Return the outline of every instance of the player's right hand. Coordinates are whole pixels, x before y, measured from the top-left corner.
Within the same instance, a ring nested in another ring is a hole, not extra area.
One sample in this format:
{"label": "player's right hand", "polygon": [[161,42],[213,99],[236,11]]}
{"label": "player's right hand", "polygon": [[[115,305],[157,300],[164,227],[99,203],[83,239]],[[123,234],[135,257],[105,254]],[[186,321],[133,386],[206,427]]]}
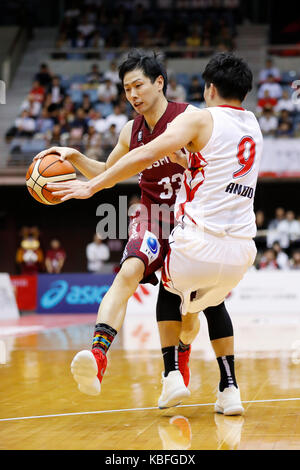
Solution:
{"label": "player's right hand", "polygon": [[57,155],[61,161],[67,160],[72,161],[76,156],[80,154],[76,149],[68,147],[51,147],[51,148],[44,150],[36,155],[33,159],[33,161],[44,158],[46,155],[53,154],[57,154]]}

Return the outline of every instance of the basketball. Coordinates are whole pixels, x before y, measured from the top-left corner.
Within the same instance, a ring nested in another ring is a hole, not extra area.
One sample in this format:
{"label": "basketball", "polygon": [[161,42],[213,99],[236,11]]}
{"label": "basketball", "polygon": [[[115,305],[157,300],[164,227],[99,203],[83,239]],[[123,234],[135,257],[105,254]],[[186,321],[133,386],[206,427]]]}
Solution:
{"label": "basketball", "polygon": [[57,197],[53,195],[51,191],[47,189],[45,185],[49,182],[61,182],[76,179],[76,174],[75,169],[71,163],[66,160],[62,162],[57,155],[49,154],[43,158],[32,162],[26,174],[26,183],[29,193],[39,202],[48,205],[53,205],[61,203],[61,200]]}

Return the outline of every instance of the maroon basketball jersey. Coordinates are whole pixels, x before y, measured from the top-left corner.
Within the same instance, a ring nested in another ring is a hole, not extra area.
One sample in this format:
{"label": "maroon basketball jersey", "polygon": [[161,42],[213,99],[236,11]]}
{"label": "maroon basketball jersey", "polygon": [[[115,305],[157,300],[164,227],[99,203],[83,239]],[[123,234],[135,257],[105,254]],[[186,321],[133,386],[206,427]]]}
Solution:
{"label": "maroon basketball jersey", "polygon": [[[165,157],[155,162],[149,167],[139,174],[139,183],[141,190],[141,202],[147,209],[150,218],[152,204],[160,205],[164,204],[170,207],[174,205],[177,193],[181,185],[182,175],[185,169],[181,166],[172,162],[166,155]],[[156,124],[151,133],[146,122],[142,115],[137,116],[134,120],[131,136],[130,146],[130,150],[146,144],[154,139],[165,131],[168,123],[172,122],[175,117],[186,110],[188,103],[168,102],[168,105],[164,113]],[[173,224],[173,212],[172,210],[170,220]],[[159,217],[164,220],[163,211]]]}

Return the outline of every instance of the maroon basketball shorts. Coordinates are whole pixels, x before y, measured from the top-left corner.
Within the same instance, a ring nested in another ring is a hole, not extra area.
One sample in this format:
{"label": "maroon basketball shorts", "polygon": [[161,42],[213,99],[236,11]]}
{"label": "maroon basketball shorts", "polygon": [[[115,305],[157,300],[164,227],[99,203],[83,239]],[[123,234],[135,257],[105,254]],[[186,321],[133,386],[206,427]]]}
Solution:
{"label": "maroon basketball shorts", "polygon": [[156,220],[142,220],[139,218],[133,218],[129,225],[129,238],[124,250],[120,265],[122,265],[127,258],[134,257],[138,258],[143,261],[145,266],[144,276],[140,283],[150,283],[155,285],[159,282],[155,272],[163,266],[165,256],[167,255],[169,248],[168,238],[173,226],[171,228],[169,223],[165,225],[163,221]]}

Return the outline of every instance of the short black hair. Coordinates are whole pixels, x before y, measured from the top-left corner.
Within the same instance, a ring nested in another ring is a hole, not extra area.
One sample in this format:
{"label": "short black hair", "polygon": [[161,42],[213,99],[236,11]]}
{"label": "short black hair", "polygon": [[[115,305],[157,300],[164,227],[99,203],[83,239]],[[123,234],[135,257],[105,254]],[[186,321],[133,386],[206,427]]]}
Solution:
{"label": "short black hair", "polygon": [[222,52],[216,54],[211,58],[202,75],[207,87],[209,87],[211,83],[214,84],[217,89],[220,96],[225,99],[238,99],[239,101],[243,101],[246,95],[252,88],[253,75],[249,67],[245,61],[231,53]]}
{"label": "short black hair", "polygon": [[123,84],[124,77],[126,73],[137,69],[141,69],[146,77],[148,77],[151,81],[153,84],[159,75],[163,76],[164,81],[163,92],[165,96],[166,94],[168,80],[166,71],[162,63],[159,59],[159,57],[154,51],[150,53],[148,52],[138,50],[134,50],[128,53],[128,57],[122,63],[119,67],[119,78]]}

